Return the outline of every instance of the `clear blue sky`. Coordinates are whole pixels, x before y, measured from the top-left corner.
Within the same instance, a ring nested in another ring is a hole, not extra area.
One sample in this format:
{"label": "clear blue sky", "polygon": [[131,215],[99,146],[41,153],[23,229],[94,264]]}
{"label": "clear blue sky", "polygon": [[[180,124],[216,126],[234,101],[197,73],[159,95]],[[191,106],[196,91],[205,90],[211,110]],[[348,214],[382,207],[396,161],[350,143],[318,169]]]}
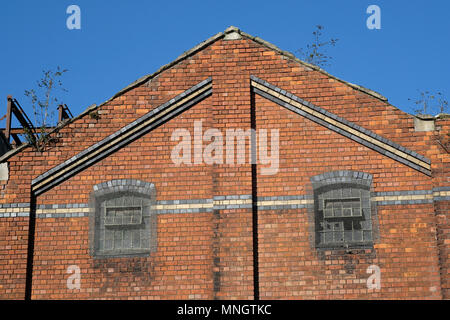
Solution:
{"label": "clear blue sky", "polygon": [[[35,87],[35,81],[41,77],[43,69],[54,68],[59,65],[70,70],[63,78],[65,88],[69,91],[64,97],[73,114],[77,115],[93,103],[101,103],[141,76],[152,73],[198,43],[233,25],[252,35],[260,37],[292,53],[312,40],[311,32],[318,23],[325,27],[325,36],[339,38],[338,45],[327,52],[334,57],[332,65],[324,69],[342,79],[375,90],[389,99],[390,103],[407,112],[412,113],[412,106],[408,99],[418,97],[417,89],[440,91],[450,100],[449,78],[450,70],[450,1],[440,0],[419,1],[415,0],[382,1],[378,0],[307,1],[302,0],[288,1],[243,0],[237,1],[180,1],[176,0],[156,1],[45,0],[33,1],[0,1],[0,64],[1,68],[0,87],[1,118],[6,112],[6,96],[10,94],[16,97],[31,117],[31,106],[23,91]],[[81,30],[68,30],[66,26],[67,6],[75,4],[81,8]],[[381,9],[381,30],[370,30],[366,27],[367,7],[376,3]],[[4,127],[4,119],[0,125]]]}

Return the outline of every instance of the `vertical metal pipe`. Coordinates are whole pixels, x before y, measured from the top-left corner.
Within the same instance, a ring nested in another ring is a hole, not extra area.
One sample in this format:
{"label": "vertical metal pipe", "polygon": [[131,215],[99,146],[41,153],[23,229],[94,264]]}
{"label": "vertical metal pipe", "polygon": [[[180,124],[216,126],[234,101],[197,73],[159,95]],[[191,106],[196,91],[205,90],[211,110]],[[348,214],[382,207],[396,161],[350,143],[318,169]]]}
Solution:
{"label": "vertical metal pipe", "polygon": [[11,127],[12,109],[12,97],[13,96],[9,95],[7,97],[7,108],[6,121],[5,136],[8,144],[10,143]]}

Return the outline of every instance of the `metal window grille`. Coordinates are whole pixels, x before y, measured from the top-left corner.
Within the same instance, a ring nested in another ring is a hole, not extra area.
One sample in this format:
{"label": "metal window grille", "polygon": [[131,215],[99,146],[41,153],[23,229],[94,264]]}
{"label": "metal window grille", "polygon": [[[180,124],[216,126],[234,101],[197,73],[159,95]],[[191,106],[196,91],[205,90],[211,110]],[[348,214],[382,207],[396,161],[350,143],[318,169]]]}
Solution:
{"label": "metal window grille", "polygon": [[104,224],[106,226],[119,226],[134,225],[138,225],[142,223],[142,206],[112,206],[110,207],[105,207]]}
{"label": "metal window grille", "polygon": [[372,232],[371,213],[370,194],[369,190],[356,185],[350,185],[336,184],[315,191],[315,195],[316,203],[315,207],[316,223],[316,243],[318,247],[334,248],[345,247],[347,248],[371,245],[372,241]]}
{"label": "metal window grille", "polygon": [[150,219],[150,200],[134,195],[118,193],[110,195],[110,197],[101,201],[98,209],[100,213],[98,227],[99,242],[98,243],[98,254],[103,255],[123,255],[144,252],[150,250],[150,240],[151,236]]}

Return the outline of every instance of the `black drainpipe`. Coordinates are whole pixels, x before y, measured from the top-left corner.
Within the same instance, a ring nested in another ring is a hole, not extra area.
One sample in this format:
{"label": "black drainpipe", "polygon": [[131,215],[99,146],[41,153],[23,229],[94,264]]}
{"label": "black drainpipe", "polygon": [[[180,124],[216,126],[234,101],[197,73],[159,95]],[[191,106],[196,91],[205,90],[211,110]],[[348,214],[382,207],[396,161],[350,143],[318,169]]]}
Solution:
{"label": "black drainpipe", "polygon": [[251,127],[252,131],[251,140],[251,164],[252,186],[252,223],[253,245],[253,278],[254,296],[254,300],[259,300],[259,271],[258,248],[258,225],[257,186],[257,173],[256,140],[256,125],[255,102],[255,94],[251,88],[250,96],[251,104]]}
{"label": "black drainpipe", "polygon": [[30,197],[30,201],[29,224],[28,237],[27,260],[26,272],[25,295],[25,300],[31,300],[32,288],[33,265],[34,251],[35,234],[36,216],[36,197],[31,190]]}

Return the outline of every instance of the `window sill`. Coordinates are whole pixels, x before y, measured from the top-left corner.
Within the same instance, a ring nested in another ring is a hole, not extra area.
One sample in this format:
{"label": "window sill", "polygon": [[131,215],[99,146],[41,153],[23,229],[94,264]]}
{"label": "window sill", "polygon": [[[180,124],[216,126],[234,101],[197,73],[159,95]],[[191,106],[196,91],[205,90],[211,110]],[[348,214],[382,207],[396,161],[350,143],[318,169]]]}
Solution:
{"label": "window sill", "polygon": [[141,250],[133,250],[111,251],[106,251],[96,252],[93,256],[94,259],[98,259],[119,258],[123,258],[142,257],[149,256],[151,251],[150,249],[145,249]]}

